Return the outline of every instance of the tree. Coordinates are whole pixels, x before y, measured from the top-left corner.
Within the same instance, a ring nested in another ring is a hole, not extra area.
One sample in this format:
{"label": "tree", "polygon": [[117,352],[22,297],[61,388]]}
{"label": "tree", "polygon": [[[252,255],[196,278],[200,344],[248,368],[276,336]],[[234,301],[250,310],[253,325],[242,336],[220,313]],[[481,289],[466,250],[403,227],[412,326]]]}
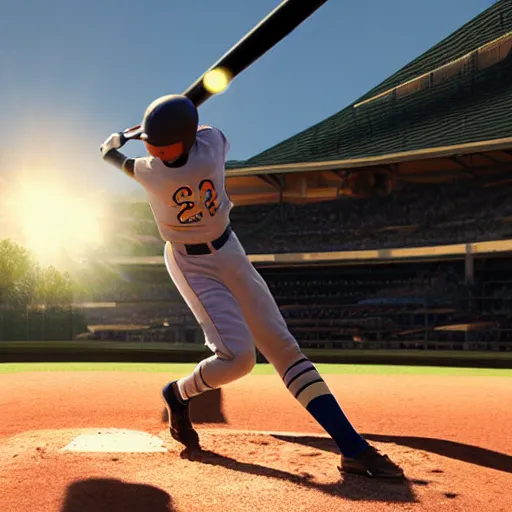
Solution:
{"label": "tree", "polygon": [[11,240],[0,240],[0,306],[12,308],[25,307],[31,304],[42,304],[52,307],[69,306],[73,300],[74,284],[69,274],[59,272],[55,267],[42,268],[35,262],[32,256],[28,251]]}
{"label": "tree", "polygon": [[11,240],[7,239],[0,241],[0,304],[19,305],[25,305],[30,302],[31,290],[33,290],[35,275],[35,265],[28,251]]}
{"label": "tree", "polygon": [[65,307],[70,305],[73,300],[73,282],[69,274],[60,272],[53,267],[38,270],[35,286],[35,300],[39,303],[46,305],[48,307]]}

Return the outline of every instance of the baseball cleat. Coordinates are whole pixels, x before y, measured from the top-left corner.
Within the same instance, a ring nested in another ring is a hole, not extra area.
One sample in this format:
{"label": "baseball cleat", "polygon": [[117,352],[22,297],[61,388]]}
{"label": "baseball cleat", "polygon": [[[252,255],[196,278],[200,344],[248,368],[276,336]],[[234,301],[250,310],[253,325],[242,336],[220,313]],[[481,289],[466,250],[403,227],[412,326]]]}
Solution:
{"label": "baseball cleat", "polygon": [[341,468],[338,468],[341,473],[347,473],[363,475],[373,478],[400,479],[405,478],[403,470],[396,464],[391,461],[388,456],[380,453],[377,449],[372,446],[368,446],[361,454],[354,458],[342,457]]}
{"label": "baseball cleat", "polygon": [[185,446],[189,450],[200,450],[199,437],[192,424],[189,413],[189,400],[184,402],[179,396],[176,380],[166,385],[162,391],[162,395],[168,414],[170,435],[177,441]]}

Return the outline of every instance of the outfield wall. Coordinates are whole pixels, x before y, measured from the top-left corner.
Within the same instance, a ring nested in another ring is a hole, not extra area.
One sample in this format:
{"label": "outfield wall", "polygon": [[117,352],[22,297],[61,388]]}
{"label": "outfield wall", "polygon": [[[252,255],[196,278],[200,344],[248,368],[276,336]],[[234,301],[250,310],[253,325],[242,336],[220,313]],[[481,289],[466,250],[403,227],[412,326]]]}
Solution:
{"label": "outfield wall", "polygon": [[[41,342],[0,342],[0,362],[147,362],[157,363],[172,362],[195,363],[212,354],[204,345],[93,341]],[[304,353],[314,362],[319,363],[396,365],[467,367],[512,369],[512,352],[437,351],[419,350],[371,350],[362,348],[353,350],[311,349],[304,349]]]}

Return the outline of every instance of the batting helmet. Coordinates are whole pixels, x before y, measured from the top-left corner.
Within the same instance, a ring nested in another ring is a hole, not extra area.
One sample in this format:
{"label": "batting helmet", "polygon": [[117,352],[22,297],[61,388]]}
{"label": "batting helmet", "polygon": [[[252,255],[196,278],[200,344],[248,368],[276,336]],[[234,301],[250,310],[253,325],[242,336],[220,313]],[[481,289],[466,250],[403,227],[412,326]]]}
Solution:
{"label": "batting helmet", "polygon": [[141,136],[150,154],[164,161],[172,161],[184,154],[189,153],[195,141],[198,125],[198,112],[196,107],[186,96],[178,95],[169,95],[160,98],[151,103],[145,112],[142,124],[143,133]]}

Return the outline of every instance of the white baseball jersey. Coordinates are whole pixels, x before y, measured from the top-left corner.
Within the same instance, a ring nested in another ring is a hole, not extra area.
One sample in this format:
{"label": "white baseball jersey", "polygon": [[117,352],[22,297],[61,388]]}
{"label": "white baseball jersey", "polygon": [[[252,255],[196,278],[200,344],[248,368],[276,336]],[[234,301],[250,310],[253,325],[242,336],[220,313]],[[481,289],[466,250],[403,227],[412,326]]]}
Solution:
{"label": "white baseball jersey", "polygon": [[[273,366],[290,392],[331,436],[336,441],[343,455],[352,457],[369,445],[355,432],[331,394],[328,386],[302,351],[287,325],[265,281],[252,264],[233,230],[228,229],[230,211],[233,206],[225,190],[225,160],[229,145],[223,134],[215,128],[203,127],[198,129],[196,140],[186,163],[180,167],[168,167],[158,158],[138,158],[133,163],[133,176],[146,189],[155,220],[165,242],[164,259],[168,273],[205,334],[205,343],[214,354],[200,362],[192,373],[176,381],[178,394],[174,398],[186,400],[239,379],[250,372],[256,363],[256,347]],[[169,424],[172,437],[189,447],[189,443],[182,433],[194,431],[183,410],[175,415],[168,401]],[[132,161],[128,166],[125,156],[116,150],[109,160],[132,176]],[[194,249],[187,244],[198,244]],[[343,451],[341,445],[348,447]]]}
{"label": "white baseball jersey", "polygon": [[229,222],[229,213],[233,205],[225,191],[225,164],[229,143],[221,131],[210,126],[203,126],[198,129],[197,137],[186,164],[181,167],[167,167],[160,159],[152,157],[139,158],[135,160],[134,177],[147,191],[149,202],[162,239],[170,242],[193,243],[204,243],[218,238],[224,231]]}
{"label": "white baseball jersey", "polygon": [[[229,145],[222,132],[215,128],[201,127],[198,131],[196,141],[185,166],[173,168],[165,166],[157,157],[135,159],[134,177],[148,191],[149,201],[162,238],[167,241],[163,250],[167,271],[205,333],[205,344],[216,354],[201,363],[192,374],[181,381],[184,395],[191,396],[233,381],[250,371],[255,360],[255,344],[282,376],[295,362],[305,360],[297,343],[291,334],[264,280],[252,265],[235,233],[231,232],[223,246],[217,249],[209,244],[210,254],[189,255],[183,244],[208,244],[222,235],[229,222],[229,213],[233,205],[225,191],[225,160]],[[302,377],[294,384],[304,386]]]}

